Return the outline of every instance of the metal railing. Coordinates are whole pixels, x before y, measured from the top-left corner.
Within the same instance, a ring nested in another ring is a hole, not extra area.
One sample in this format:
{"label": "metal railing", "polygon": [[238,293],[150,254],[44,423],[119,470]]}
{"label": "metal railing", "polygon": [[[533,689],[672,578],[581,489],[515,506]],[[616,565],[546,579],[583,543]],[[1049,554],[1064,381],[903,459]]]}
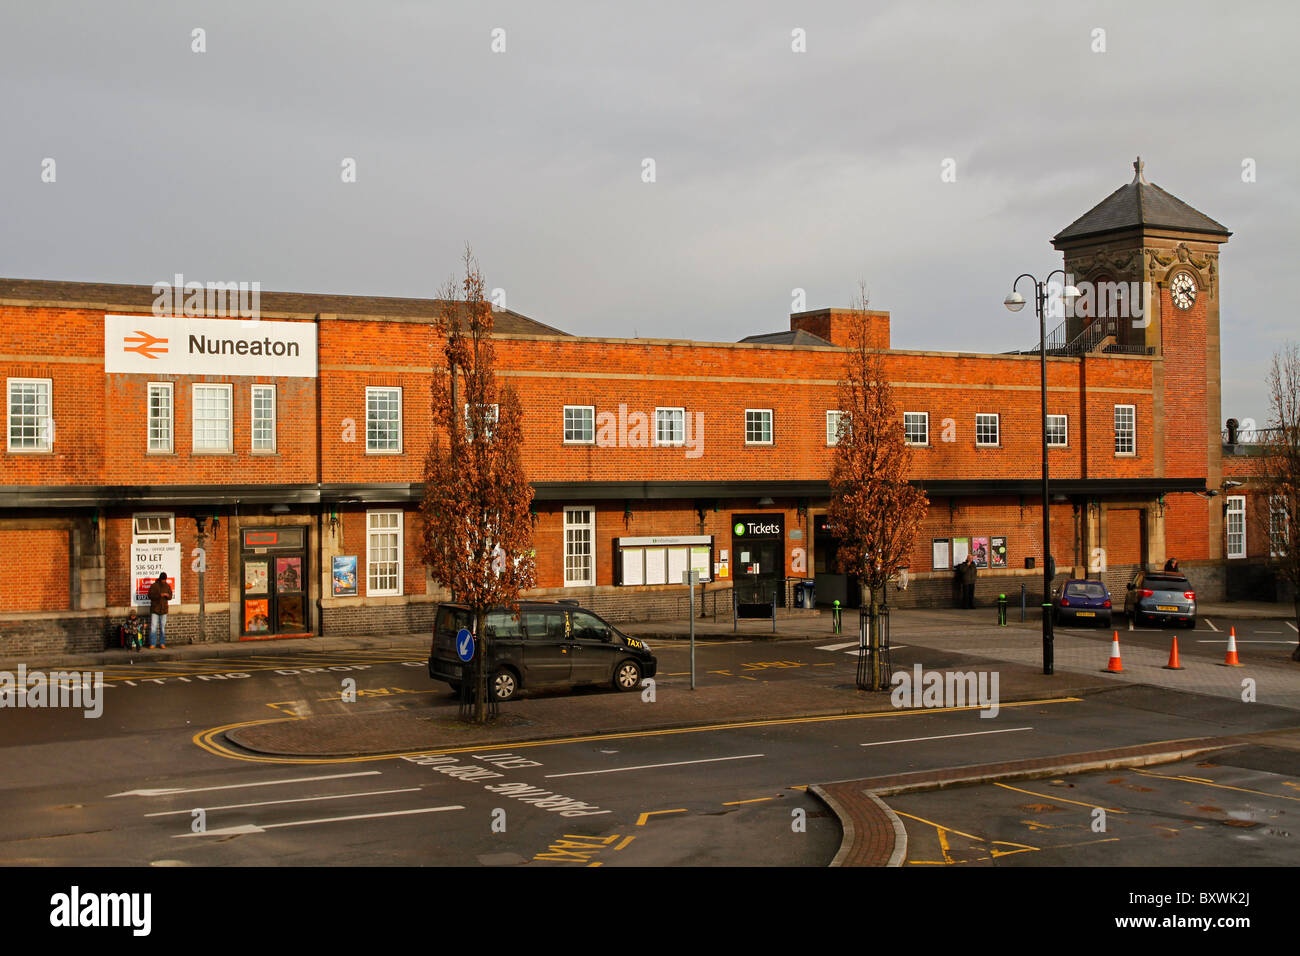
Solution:
{"label": "metal railing", "polygon": [[858,690],[879,691],[890,690],[892,683],[892,666],[890,648],[889,605],[879,606],[876,622],[879,648],[878,653],[871,645],[869,637],[870,611],[859,611],[859,645],[857,675],[857,686]]}
{"label": "metal railing", "polygon": [[[710,589],[699,588],[696,595],[697,615],[699,619],[710,618],[716,623],[720,606],[724,616],[731,614],[734,587],[727,586]],[[682,595],[677,598],[675,617],[679,619],[688,617],[690,613],[690,595]]]}

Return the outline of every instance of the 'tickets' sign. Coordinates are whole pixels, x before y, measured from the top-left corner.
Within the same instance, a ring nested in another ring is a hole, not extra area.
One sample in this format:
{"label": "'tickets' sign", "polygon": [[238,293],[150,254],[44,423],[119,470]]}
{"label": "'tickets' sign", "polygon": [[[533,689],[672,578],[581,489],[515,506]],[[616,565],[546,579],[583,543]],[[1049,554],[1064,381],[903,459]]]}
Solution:
{"label": "'tickets' sign", "polygon": [[137,544],[132,547],[132,574],[131,581],[132,603],[136,605],[149,605],[148,591],[160,573],[166,572],[173,594],[170,603],[174,605],[181,603],[180,569],[181,565],[181,543],[174,542],[161,544]]}
{"label": "'tickets' sign", "polygon": [[760,513],[758,514],[733,514],[731,518],[732,522],[732,534],[734,539],[784,539],[784,513]]}
{"label": "'tickets' sign", "polygon": [[203,374],[240,376],[317,377],[315,323],[242,319],[207,319],[166,316],[137,316],[105,315],[105,372],[133,374]]}

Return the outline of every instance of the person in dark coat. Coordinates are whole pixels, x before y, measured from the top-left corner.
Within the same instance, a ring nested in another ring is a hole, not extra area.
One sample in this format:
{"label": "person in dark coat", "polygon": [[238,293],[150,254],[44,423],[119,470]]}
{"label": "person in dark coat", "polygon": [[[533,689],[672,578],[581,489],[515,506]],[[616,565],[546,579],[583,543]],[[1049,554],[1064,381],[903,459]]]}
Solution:
{"label": "person in dark coat", "polygon": [[149,635],[147,647],[152,648],[156,647],[165,648],[165,628],[168,611],[168,603],[173,596],[173,590],[168,581],[166,573],[162,572],[149,589],[148,594],[151,610]]}
{"label": "person in dark coat", "polygon": [[977,569],[972,557],[969,553],[965,560],[957,566],[957,577],[961,586],[962,600],[961,607],[966,610],[975,608],[974,598]]}
{"label": "person in dark coat", "polygon": [[1179,566],[1177,558],[1171,557],[1166,562],[1164,566],[1165,571],[1175,572],[1179,571]]}

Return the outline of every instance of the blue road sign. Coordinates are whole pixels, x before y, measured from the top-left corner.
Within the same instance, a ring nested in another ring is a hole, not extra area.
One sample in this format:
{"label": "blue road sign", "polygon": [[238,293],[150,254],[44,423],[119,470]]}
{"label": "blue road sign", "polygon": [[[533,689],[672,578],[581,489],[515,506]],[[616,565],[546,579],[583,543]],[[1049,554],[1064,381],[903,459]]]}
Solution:
{"label": "blue road sign", "polygon": [[458,631],[456,638],[456,647],[459,658],[464,662],[468,662],[474,657],[474,643],[473,638],[469,630],[463,628]]}

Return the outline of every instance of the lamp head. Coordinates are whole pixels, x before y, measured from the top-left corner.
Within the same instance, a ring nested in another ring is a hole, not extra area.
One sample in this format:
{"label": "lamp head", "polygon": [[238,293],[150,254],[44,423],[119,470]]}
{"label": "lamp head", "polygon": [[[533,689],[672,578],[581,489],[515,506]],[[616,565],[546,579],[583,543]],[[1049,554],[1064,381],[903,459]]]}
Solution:
{"label": "lamp head", "polygon": [[1004,304],[1008,310],[1014,313],[1019,311],[1025,306],[1025,300],[1023,296],[1014,290],[1004,299]]}

